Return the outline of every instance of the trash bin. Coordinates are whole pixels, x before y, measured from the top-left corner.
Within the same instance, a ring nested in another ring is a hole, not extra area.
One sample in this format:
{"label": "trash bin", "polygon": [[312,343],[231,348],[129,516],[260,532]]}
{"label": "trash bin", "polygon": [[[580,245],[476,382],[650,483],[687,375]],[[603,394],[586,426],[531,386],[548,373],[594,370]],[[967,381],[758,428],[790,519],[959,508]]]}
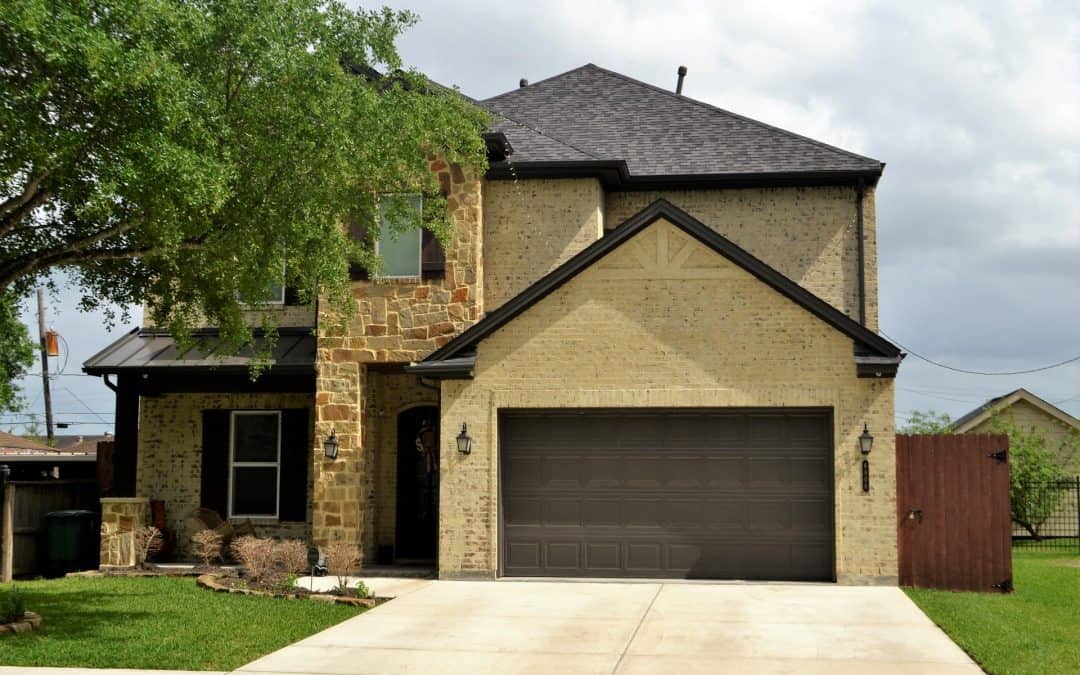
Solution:
{"label": "trash bin", "polygon": [[85,510],[66,510],[47,513],[44,517],[46,534],[45,556],[49,573],[56,576],[62,575],[68,572],[94,568],[98,549],[97,538],[96,513]]}

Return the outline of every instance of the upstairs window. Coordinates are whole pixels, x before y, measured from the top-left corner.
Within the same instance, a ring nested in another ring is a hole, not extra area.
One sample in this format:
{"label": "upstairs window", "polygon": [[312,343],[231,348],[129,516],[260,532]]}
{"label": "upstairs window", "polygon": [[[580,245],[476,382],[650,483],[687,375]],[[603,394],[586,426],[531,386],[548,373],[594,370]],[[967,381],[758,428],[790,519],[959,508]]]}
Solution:
{"label": "upstairs window", "polygon": [[[419,225],[422,215],[423,199],[421,194],[394,194],[380,196],[378,202],[379,229],[375,250],[382,260],[381,278],[419,278],[422,274],[422,248],[423,240],[422,229]],[[408,226],[411,221],[416,226]]]}

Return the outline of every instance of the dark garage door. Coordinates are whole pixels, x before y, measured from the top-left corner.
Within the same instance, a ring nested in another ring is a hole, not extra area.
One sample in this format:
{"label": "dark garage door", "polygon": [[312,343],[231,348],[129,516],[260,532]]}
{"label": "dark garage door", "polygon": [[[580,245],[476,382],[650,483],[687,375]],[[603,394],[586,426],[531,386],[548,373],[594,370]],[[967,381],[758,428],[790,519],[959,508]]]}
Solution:
{"label": "dark garage door", "polygon": [[755,410],[723,409],[702,411],[670,410],[628,411],[502,411],[500,415],[502,508],[501,551],[502,574],[509,576],[730,578],[785,580],[830,580],[834,579],[833,470],[831,419],[829,411],[784,409]]}

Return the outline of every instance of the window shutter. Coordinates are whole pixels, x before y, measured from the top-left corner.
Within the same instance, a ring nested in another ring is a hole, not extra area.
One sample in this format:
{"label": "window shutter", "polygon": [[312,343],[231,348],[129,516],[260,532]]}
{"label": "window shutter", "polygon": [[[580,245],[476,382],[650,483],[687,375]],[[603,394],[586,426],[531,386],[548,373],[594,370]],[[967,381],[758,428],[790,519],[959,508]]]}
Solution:
{"label": "window shutter", "polygon": [[421,274],[423,278],[442,278],[445,274],[445,255],[441,244],[435,235],[425,228],[422,232]]}
{"label": "window shutter", "polygon": [[[359,243],[370,243],[368,240],[367,228],[357,221],[350,219],[348,226],[348,235],[350,239]],[[369,277],[367,270],[362,266],[357,264],[350,264],[349,268],[350,280],[367,280]]]}
{"label": "window shutter", "polygon": [[202,457],[201,480],[201,506],[215,511],[223,518],[227,518],[228,483],[230,420],[230,410],[204,410],[202,414]]}
{"label": "window shutter", "polygon": [[309,424],[309,409],[287,409],[282,411],[282,452],[280,468],[280,488],[279,519],[283,521],[292,521],[305,522],[307,517],[307,496],[309,465],[311,461],[311,452],[312,436]]}

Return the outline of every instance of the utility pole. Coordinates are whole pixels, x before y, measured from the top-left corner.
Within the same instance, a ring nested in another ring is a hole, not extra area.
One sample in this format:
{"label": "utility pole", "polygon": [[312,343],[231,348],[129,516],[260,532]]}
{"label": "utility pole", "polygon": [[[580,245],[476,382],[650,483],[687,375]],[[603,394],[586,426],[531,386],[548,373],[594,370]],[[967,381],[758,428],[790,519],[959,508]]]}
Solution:
{"label": "utility pole", "polygon": [[46,338],[45,304],[44,299],[44,291],[42,287],[37,287],[37,296],[39,336],[42,370],[43,394],[48,445],[53,443],[54,437],[53,415],[48,368],[48,350]]}

